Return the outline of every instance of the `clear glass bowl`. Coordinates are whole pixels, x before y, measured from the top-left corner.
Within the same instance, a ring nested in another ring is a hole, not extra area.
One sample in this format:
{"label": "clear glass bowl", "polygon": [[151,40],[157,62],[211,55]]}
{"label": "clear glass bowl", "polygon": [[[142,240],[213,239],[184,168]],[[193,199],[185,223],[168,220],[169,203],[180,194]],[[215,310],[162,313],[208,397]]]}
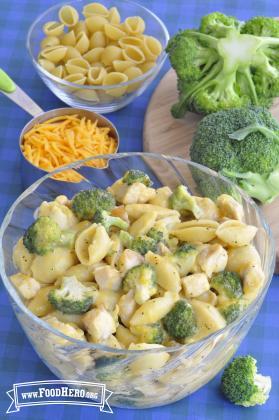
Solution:
{"label": "clear glass bowl", "polygon": [[[69,4],[76,8],[81,16],[81,12],[84,5],[88,4],[90,0],[76,0],[51,7],[38,17],[31,26],[28,32],[27,39],[27,47],[33,64],[40,77],[46,85],[57,97],[70,106],[88,109],[100,113],[106,113],[115,111],[124,107],[145,91],[148,86],[156,76],[160,70],[166,59],[167,55],[165,51],[169,38],[168,30],[164,24],[153,12],[141,5],[128,0],[102,0],[102,4],[109,8],[114,6],[118,8],[122,20],[130,16],[139,16],[144,19],[146,26],[146,34],[154,36],[161,42],[163,49],[162,53],[158,58],[155,66],[139,77],[127,82],[114,85],[104,86],[81,85],[65,81],[55,76],[48,72],[38,64],[37,59],[40,49],[40,44],[44,36],[42,28],[46,22],[58,20],[58,12],[61,6],[65,4]],[[110,93],[116,88],[126,88],[130,92],[118,97],[113,97]]]}
{"label": "clear glass bowl", "polygon": [[[0,271],[5,286],[9,294],[14,311],[26,334],[38,355],[57,377],[63,379],[105,383],[110,390],[114,392],[110,400],[114,406],[143,408],[158,406],[174,402],[192,393],[205,384],[219,372],[235,352],[251,326],[261,306],[273,274],[275,259],[274,243],[269,228],[255,203],[229,181],[209,169],[180,158],[141,153],[98,156],[93,159],[109,159],[109,166],[103,170],[84,166],[84,161],[74,163],[45,176],[33,184],[17,199],[8,212],[3,222],[0,232]],[[234,188],[244,208],[246,222],[259,227],[254,243],[261,257],[265,278],[264,287],[254,301],[245,311],[240,318],[224,328],[197,342],[189,345],[139,351],[121,350],[71,339],[51,327],[45,322],[32,314],[23,303],[9,280],[9,276],[15,272],[12,260],[13,247],[26,228],[33,220],[34,211],[43,200],[52,200],[59,194],[65,194],[71,197],[79,190],[93,186],[104,188],[110,185],[130,168],[141,169],[149,174],[156,188],[165,184],[171,188],[182,183],[187,185],[193,194],[200,195],[192,176],[193,172],[208,181],[209,186],[221,193],[227,188]],[[77,184],[55,181],[50,175],[72,167],[85,177],[83,182]],[[167,363],[161,368],[143,371],[144,358],[152,356],[157,359],[163,351],[169,353],[170,357]]]}

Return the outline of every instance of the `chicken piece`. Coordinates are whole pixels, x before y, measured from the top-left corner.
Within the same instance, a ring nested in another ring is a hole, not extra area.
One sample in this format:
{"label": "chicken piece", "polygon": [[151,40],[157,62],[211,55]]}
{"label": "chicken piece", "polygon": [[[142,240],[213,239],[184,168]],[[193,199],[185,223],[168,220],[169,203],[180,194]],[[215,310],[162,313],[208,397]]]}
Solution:
{"label": "chicken piece", "polygon": [[22,297],[26,299],[32,299],[37,293],[40,289],[41,285],[38,281],[31,277],[21,273],[17,273],[17,274],[11,276],[10,279],[13,284],[16,288]]}
{"label": "chicken piece", "polygon": [[196,203],[198,208],[198,212],[197,214],[194,210],[194,216],[198,219],[206,219],[217,220],[219,216],[219,212],[218,208],[214,202],[210,198],[204,197],[194,197]]}
{"label": "chicken piece", "polygon": [[118,291],[121,287],[122,279],[119,271],[114,268],[114,267],[108,265],[97,268],[94,272],[95,280],[99,286],[100,290],[109,289],[109,290]]}
{"label": "chicken piece", "polygon": [[83,318],[83,322],[86,329],[91,336],[94,342],[98,342],[107,340],[111,335],[116,332],[116,326],[113,317],[103,306],[99,308],[95,308],[86,313]]}
{"label": "chicken piece", "polygon": [[236,220],[243,221],[244,217],[244,212],[243,207],[239,202],[229,195],[225,194],[221,194],[217,199],[216,203],[219,209],[221,219],[222,218],[227,217],[227,218]]}
{"label": "chicken piece", "polygon": [[135,291],[131,290],[126,294],[122,295],[118,303],[119,309],[119,315],[122,323],[127,327],[129,327],[129,322],[131,318],[138,306],[135,301],[134,298],[134,292]]}
{"label": "chicken piece", "polygon": [[129,249],[125,249],[121,255],[118,262],[118,268],[123,275],[125,273],[129,270],[134,267],[143,263],[144,261],[144,257],[135,251]]}
{"label": "chicken piece", "polygon": [[38,215],[39,217],[43,216],[47,216],[54,220],[59,226],[63,230],[71,229],[75,225],[78,223],[78,220],[70,208],[63,204],[60,204],[59,201],[48,202],[44,201],[40,206],[38,210]]}
{"label": "chicken piece", "polygon": [[217,244],[209,245],[204,247],[198,255],[197,260],[198,265],[201,267],[202,271],[204,271],[208,277],[211,277],[213,273],[219,272],[224,270],[226,266],[228,260],[228,256],[226,251],[221,245]]}
{"label": "chicken piece", "polygon": [[196,299],[197,299],[204,302],[208,303],[214,306],[216,306],[217,302],[218,299],[216,294],[213,291],[209,290],[196,297]]}
{"label": "chicken piece", "polygon": [[202,273],[197,273],[195,274],[189,275],[181,279],[184,292],[186,298],[193,298],[198,296],[206,292],[210,289],[210,285],[207,277],[206,274]]}

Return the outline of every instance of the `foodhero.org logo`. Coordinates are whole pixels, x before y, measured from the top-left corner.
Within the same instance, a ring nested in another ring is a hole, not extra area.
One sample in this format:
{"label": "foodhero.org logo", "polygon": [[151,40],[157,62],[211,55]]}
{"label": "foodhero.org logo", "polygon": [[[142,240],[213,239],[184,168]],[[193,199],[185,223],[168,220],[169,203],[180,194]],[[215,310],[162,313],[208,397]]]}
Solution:
{"label": "foodhero.org logo", "polygon": [[27,406],[59,404],[74,405],[82,405],[98,407],[102,412],[109,413],[113,413],[113,412],[108,402],[108,400],[113,393],[107,389],[105,384],[87,382],[56,380],[52,380],[50,381],[42,381],[18,383],[14,384],[12,389],[7,391],[7,395],[11,398],[12,402],[7,410],[6,414],[17,412],[23,407]]}

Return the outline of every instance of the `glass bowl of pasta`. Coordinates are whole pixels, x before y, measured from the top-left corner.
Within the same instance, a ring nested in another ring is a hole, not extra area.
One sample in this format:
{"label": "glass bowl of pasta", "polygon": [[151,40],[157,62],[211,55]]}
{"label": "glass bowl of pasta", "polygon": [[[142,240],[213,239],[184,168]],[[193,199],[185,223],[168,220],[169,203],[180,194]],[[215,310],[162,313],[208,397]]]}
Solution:
{"label": "glass bowl of pasta", "polygon": [[[256,204],[232,183],[211,170],[180,158],[144,153],[131,153],[93,157],[109,160],[109,166],[103,169],[88,166],[89,159],[73,163],[48,174],[33,184],[17,199],[8,212],[1,227],[0,270],[16,316],[37,353],[53,373],[60,379],[105,383],[113,393],[110,400],[114,406],[143,408],[164,405],[178,400],[190,394],[205,384],[218,373],[232,356],[247,333],[259,311],[272,277],[275,259],[274,244],[270,230]],[[56,182],[52,175],[74,168],[82,177],[80,183]]]}
{"label": "glass bowl of pasta", "polygon": [[100,113],[112,112],[124,107],[137,97],[142,94],[160,70],[167,56],[165,50],[169,37],[167,29],[162,21],[153,13],[143,6],[128,0],[105,0],[101,3],[92,3],[82,0],[77,0],[52,7],[39,16],[30,27],[27,37],[27,48],[30,54],[32,62],[40,77],[51,91],[64,102],[71,106],[93,110]]}

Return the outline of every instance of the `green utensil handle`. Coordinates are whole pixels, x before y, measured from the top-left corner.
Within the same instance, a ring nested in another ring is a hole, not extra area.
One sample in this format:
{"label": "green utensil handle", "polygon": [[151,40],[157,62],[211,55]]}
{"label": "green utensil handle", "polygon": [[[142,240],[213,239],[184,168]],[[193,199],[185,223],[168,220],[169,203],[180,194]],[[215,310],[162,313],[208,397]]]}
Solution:
{"label": "green utensil handle", "polygon": [[8,76],[6,72],[0,68],[0,90],[5,92],[6,93],[11,93],[15,91],[16,87],[16,86],[12,79]]}

